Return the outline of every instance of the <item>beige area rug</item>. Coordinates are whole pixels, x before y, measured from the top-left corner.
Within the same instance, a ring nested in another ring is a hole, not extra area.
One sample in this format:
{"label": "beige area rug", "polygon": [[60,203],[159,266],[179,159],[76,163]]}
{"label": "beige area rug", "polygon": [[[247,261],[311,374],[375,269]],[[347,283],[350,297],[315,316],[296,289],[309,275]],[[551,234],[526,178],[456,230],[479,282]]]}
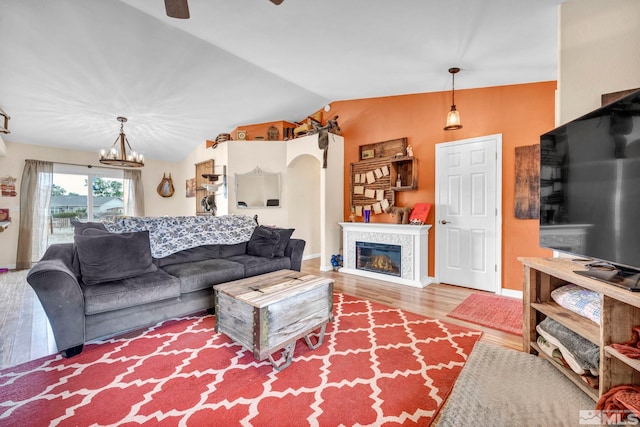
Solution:
{"label": "beige area rug", "polygon": [[547,361],[539,357],[489,344],[478,342],[475,346],[457,381],[437,423],[439,427],[460,426],[579,426],[579,410],[593,410],[596,403]]}

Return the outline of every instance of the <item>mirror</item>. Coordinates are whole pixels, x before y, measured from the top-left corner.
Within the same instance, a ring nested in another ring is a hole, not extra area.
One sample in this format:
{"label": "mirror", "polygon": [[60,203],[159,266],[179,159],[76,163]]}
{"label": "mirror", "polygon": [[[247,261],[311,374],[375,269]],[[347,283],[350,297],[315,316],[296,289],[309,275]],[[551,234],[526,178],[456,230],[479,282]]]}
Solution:
{"label": "mirror", "polygon": [[280,194],[281,190],[280,173],[270,173],[262,171],[258,166],[253,171],[242,174],[235,174],[235,182],[236,204],[237,208],[251,208],[280,207]]}

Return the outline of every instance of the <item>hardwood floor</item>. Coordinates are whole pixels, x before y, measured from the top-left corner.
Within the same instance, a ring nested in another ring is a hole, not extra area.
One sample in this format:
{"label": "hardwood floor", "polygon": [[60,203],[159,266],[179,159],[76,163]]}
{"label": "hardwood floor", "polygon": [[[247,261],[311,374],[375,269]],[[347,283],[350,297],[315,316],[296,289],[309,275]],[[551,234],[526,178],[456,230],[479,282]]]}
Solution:
{"label": "hardwood floor", "polygon": [[13,366],[57,352],[52,332],[43,309],[35,293],[26,281],[27,270],[0,274],[0,368]]}
{"label": "hardwood floor", "polygon": [[334,278],[334,292],[341,292],[353,296],[378,302],[385,305],[401,309],[428,317],[440,319],[449,323],[460,325],[484,332],[481,340],[508,348],[522,351],[522,337],[488,328],[475,324],[445,316],[472,293],[481,291],[467,288],[443,284],[431,284],[424,288],[418,288],[331,271],[323,272],[319,270],[319,259],[313,259],[303,262],[302,271],[319,276]]}
{"label": "hardwood floor", "polygon": [[[421,289],[332,271],[326,272],[319,271],[319,258],[303,262],[302,272],[332,278],[334,282],[334,291],[343,293],[363,299],[367,299],[428,317],[440,319],[450,323],[466,326],[484,332],[481,340],[517,350],[522,350],[522,340],[520,336],[513,335],[445,316],[450,312],[470,294],[477,291],[471,289],[441,284],[433,284]],[[0,276],[0,368],[13,366],[57,352],[44,311],[35,294],[25,281],[26,271],[9,273]]]}

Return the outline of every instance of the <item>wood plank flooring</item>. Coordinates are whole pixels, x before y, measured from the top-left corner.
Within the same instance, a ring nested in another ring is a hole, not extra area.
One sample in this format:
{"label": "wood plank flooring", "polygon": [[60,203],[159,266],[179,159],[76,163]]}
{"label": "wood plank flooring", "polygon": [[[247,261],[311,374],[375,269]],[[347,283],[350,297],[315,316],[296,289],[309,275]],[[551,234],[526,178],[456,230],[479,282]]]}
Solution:
{"label": "wood plank flooring", "polygon": [[56,348],[54,338],[43,308],[33,290],[26,282],[26,277],[28,270],[23,270],[0,274],[0,369],[24,363],[56,352]]}
{"label": "wood plank flooring", "polygon": [[[466,326],[483,332],[483,341],[518,350],[522,350],[522,337],[488,328],[445,316],[475,290],[443,284],[433,284],[421,289],[332,271],[326,272],[319,271],[319,259],[303,261],[302,272],[332,278],[334,282],[334,291],[369,300],[432,318],[438,318],[450,323]],[[25,281],[26,271],[0,274],[0,369],[33,360],[56,352],[55,343],[43,309],[33,291]]]}
{"label": "wood plank flooring", "polygon": [[445,316],[471,294],[479,291],[467,288],[443,284],[431,284],[424,288],[418,288],[347,274],[332,271],[326,272],[319,271],[319,259],[314,259],[303,262],[302,271],[307,273],[334,279],[334,292],[340,292],[360,298],[378,302],[385,305],[401,309],[428,317],[440,319],[449,323],[460,325],[484,332],[481,340],[505,347],[522,351],[522,337],[488,328],[475,324]]}

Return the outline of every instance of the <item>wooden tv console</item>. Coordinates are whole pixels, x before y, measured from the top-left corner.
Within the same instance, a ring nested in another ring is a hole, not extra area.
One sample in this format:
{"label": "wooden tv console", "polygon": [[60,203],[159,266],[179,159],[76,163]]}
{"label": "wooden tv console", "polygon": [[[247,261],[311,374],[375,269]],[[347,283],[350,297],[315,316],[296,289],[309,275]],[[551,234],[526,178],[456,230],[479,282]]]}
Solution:
{"label": "wooden tv console", "polygon": [[[595,401],[614,386],[622,384],[640,384],[640,361],[628,358],[611,347],[611,343],[618,343],[630,340],[632,336],[632,327],[640,324],[640,293],[635,293],[600,281],[576,274],[574,271],[587,269],[582,264],[566,258],[524,258],[518,258],[524,269],[523,300],[524,307],[523,320],[523,350],[550,359],[538,348],[537,341],[536,325],[546,317],[550,317],[600,347],[599,389],[592,389],[573,371],[552,361],[554,365]],[[602,304],[600,325],[568,310],[555,303],[550,295],[551,291],[567,283],[572,283],[600,294]]]}

